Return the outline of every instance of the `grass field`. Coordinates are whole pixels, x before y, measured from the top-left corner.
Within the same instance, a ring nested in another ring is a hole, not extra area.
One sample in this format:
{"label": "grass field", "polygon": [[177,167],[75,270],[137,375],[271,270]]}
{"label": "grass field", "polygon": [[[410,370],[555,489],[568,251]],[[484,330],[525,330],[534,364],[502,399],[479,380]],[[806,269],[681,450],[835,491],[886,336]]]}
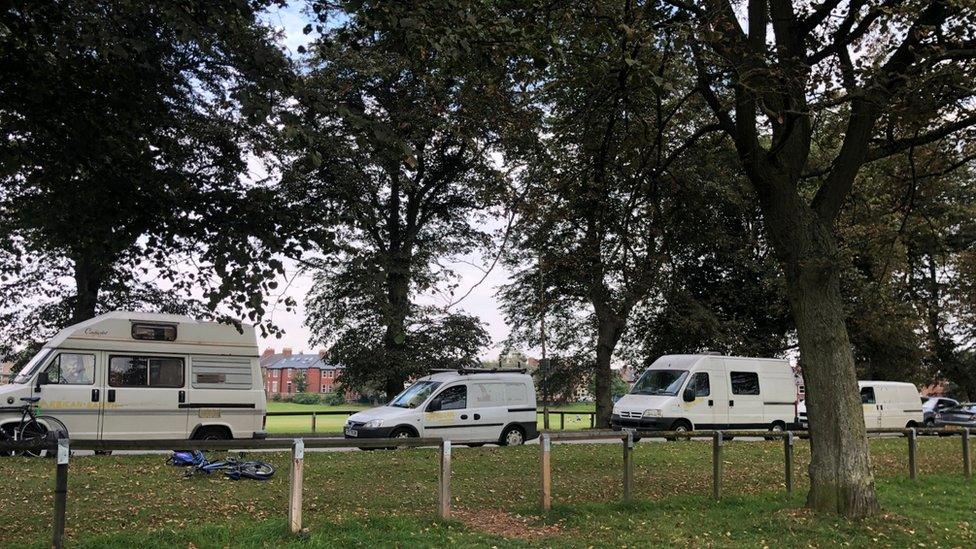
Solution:
{"label": "grass field", "polygon": [[[620,445],[556,445],[552,451],[554,511],[544,516],[538,512],[538,447],[455,449],[453,460],[454,521],[440,521],[435,518],[437,454],[433,449],[306,454],[304,520],[309,535],[301,540],[285,534],[288,454],[261,454],[283,469],[268,483],[230,481],[219,477],[182,478],[180,470],[164,465],[164,456],[77,457],[72,460],[67,511],[67,534],[72,547],[253,547],[288,545],[296,547],[378,546],[438,547],[452,544],[476,547],[634,547],[638,546],[719,547],[810,546],[973,547],[976,543],[976,505],[972,486],[962,480],[959,438],[926,437],[919,440],[919,481],[907,480],[905,439],[873,439],[872,456],[884,513],[869,520],[854,522],[801,509],[809,447],[798,441],[796,451],[797,494],[789,498],[782,487],[782,443],[730,441],[725,447],[724,499],[717,503],[710,500],[710,445],[706,442],[640,443],[635,450],[635,504],[620,505]],[[3,458],[0,463],[4,487],[0,495],[0,547],[45,546],[49,543],[54,462],[45,459]]]}
{"label": "grass field", "polygon": [[[271,433],[294,433],[311,432],[312,416],[273,416],[267,418],[267,430]],[[281,402],[268,402],[268,411],[300,411],[307,412],[347,410],[360,410],[368,407],[360,405],[327,406],[323,405],[305,405]],[[550,429],[558,429],[563,425],[566,430],[578,430],[590,427],[590,416],[568,413],[560,424],[560,416],[555,414],[550,415]],[[316,418],[316,431],[325,433],[330,432],[336,433],[341,431],[342,427],[346,420],[347,415],[321,415]],[[593,412],[593,404],[581,403],[555,407],[551,409],[555,411],[580,412]],[[539,429],[543,428],[543,415],[539,412],[538,417]]]}

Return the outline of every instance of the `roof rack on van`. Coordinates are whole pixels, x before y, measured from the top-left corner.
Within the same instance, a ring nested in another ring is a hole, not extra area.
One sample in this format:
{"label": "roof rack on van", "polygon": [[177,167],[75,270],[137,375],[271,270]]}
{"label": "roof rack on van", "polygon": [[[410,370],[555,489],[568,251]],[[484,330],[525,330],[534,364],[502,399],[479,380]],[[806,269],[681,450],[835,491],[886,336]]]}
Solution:
{"label": "roof rack on van", "polygon": [[455,372],[461,375],[485,373],[526,373],[528,369],[522,368],[503,369],[499,368],[468,368],[463,367],[459,368],[453,368],[431,369],[430,371],[434,373]]}

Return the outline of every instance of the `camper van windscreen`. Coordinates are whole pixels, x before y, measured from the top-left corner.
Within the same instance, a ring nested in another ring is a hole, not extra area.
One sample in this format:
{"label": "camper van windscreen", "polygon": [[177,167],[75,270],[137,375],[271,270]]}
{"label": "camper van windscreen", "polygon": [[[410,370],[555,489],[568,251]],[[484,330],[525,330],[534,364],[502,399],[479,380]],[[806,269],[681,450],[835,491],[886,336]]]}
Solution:
{"label": "camper van windscreen", "polygon": [[139,340],[162,341],[175,341],[177,336],[177,329],[175,325],[147,324],[136,323],[132,325],[132,338]]}
{"label": "camper van windscreen", "polygon": [[679,370],[672,370],[647,370],[635,384],[631,392],[633,394],[675,396],[687,377],[689,371]]}

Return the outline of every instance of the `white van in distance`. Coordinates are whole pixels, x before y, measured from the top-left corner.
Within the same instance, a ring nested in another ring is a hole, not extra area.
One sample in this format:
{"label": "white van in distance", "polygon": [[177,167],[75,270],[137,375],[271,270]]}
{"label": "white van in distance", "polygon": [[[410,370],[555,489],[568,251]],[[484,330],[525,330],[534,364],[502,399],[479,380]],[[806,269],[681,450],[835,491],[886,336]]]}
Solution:
{"label": "white van in distance", "polygon": [[[919,393],[915,385],[910,383],[886,381],[858,381],[860,396],[866,428],[903,428],[920,427],[924,425],[924,412]],[[798,415],[803,429],[809,427],[809,419],[805,403],[801,403]]]}
{"label": "white van in distance", "polygon": [[621,398],[613,408],[611,423],[614,430],[661,430],[684,431],[696,429],[765,429],[778,431],[793,427],[796,422],[797,388],[791,365],[784,359],[733,357],[703,354],[699,355],[668,355],[660,357],[640,377],[629,394]]}
{"label": "white van in distance", "polygon": [[393,438],[422,437],[439,438],[471,445],[490,443],[505,445],[519,445],[538,436],[535,391],[532,378],[522,370],[461,369],[440,372],[419,379],[386,405],[350,415],[344,428],[345,438]]}
{"label": "white van in distance", "polygon": [[0,387],[0,428],[11,430],[21,417],[16,408],[25,404],[25,399],[39,397],[37,405],[41,412],[63,421],[71,439],[207,439],[262,438],[266,406],[254,327],[243,325],[241,331],[231,325],[198,321],[182,316],[117,311],[102,315],[62,330],[24,367],[11,384]]}

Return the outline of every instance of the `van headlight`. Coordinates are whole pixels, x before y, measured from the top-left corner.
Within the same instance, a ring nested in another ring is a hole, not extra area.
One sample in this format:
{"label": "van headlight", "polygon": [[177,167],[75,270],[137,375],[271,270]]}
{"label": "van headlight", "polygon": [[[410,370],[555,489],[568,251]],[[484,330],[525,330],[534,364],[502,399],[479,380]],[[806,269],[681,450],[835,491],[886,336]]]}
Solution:
{"label": "van headlight", "polygon": [[643,412],[643,417],[662,417],[662,411],[659,409],[648,409]]}
{"label": "van headlight", "polygon": [[364,424],[365,429],[366,428],[377,428],[382,426],[384,420],[380,419],[376,419],[368,421]]}

